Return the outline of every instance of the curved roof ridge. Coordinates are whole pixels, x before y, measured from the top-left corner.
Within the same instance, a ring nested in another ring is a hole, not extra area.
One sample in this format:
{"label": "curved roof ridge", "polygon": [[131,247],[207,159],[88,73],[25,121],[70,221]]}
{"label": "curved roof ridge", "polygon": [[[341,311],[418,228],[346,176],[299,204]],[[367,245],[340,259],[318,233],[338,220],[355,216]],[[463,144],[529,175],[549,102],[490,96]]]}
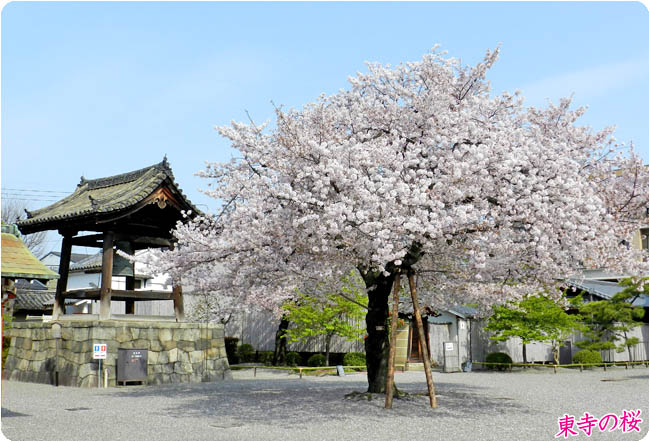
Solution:
{"label": "curved roof ridge", "polygon": [[161,162],[141,169],[107,177],[99,178],[90,180],[83,178],[78,187],[86,185],[88,190],[92,190],[126,183],[134,181],[149,172],[153,170],[164,172],[169,177],[173,180],[173,174],[165,156],[165,159]]}

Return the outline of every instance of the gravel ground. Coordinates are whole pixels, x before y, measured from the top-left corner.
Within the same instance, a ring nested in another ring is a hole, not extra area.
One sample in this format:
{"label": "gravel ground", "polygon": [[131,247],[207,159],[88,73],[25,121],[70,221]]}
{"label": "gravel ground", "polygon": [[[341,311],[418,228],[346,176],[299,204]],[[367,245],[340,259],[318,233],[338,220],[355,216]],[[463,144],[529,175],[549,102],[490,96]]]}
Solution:
{"label": "gravel ground", "polygon": [[132,386],[104,389],[85,389],[2,381],[2,433],[10,440],[552,440],[559,430],[558,419],[566,414],[580,418],[586,411],[598,418],[610,413],[621,415],[624,410],[641,410],[640,432],[623,433],[620,429],[610,432],[602,432],[596,428],[589,438],[581,432],[571,440],[640,440],[648,433],[648,368],[614,368],[580,371],[564,369],[555,374],[548,368],[509,373],[478,372],[466,373],[433,373],[439,408],[429,409],[427,395],[424,372],[396,373],[398,388],[411,394],[409,399],[395,400],[391,410],[383,409],[384,397],[345,399],[346,393],[367,390],[366,373],[349,374],[345,376],[302,377],[269,370],[259,370],[254,379],[252,370],[233,372],[234,380],[216,383],[151,386]]}

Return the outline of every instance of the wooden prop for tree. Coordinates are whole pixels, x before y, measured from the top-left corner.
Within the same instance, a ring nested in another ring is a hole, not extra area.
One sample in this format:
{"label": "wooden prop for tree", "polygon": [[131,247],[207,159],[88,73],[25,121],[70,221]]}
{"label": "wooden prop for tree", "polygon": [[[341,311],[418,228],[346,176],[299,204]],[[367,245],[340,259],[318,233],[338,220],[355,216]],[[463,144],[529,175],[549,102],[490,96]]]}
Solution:
{"label": "wooden prop for tree", "polygon": [[385,408],[392,408],[395,363],[396,343],[397,325],[399,302],[399,295],[401,274],[399,272],[395,274],[393,289],[393,308],[391,318],[391,328],[388,363],[388,370],[386,382],[386,391]]}
{"label": "wooden prop for tree", "polygon": [[421,316],[420,314],[413,272],[409,272],[408,275],[409,286],[413,305],[415,319],[416,321],[420,342],[422,347],[422,353],[427,384],[431,408],[436,408],[437,404],[435,395],[435,391],[432,377],[430,360]]}

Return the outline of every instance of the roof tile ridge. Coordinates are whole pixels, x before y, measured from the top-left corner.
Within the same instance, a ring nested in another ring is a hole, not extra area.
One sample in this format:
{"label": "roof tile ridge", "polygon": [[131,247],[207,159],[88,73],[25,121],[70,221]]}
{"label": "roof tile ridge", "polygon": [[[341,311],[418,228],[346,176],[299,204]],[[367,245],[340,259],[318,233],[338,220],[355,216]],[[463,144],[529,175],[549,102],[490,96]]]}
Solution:
{"label": "roof tile ridge", "polygon": [[164,173],[169,176],[172,176],[170,167],[165,157],[162,162],[146,167],[132,171],[111,176],[94,179],[86,179],[82,177],[82,180],[78,186],[87,185],[89,190],[92,190],[127,183],[135,180],[146,174],[148,172],[156,170]]}

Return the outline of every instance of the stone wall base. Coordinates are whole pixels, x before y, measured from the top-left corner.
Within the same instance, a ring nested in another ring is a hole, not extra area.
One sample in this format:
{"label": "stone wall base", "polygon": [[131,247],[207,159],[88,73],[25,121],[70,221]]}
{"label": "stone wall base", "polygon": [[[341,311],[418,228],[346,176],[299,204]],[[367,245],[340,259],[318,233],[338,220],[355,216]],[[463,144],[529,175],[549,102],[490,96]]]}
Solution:
{"label": "stone wall base", "polygon": [[2,331],[11,338],[11,347],[2,371],[3,379],[40,383],[57,384],[77,387],[98,387],[98,360],[93,359],[93,344],[107,344],[107,356],[102,362],[101,384],[104,385],[104,370],[107,374],[107,386],[116,386],[118,349],[147,349],[147,384],[196,383],[232,379],[225,350],[223,325],[207,324],[141,321],[103,321],[61,320],[60,338],[56,338],[52,328],[53,322],[34,322],[14,323],[13,328]]}

